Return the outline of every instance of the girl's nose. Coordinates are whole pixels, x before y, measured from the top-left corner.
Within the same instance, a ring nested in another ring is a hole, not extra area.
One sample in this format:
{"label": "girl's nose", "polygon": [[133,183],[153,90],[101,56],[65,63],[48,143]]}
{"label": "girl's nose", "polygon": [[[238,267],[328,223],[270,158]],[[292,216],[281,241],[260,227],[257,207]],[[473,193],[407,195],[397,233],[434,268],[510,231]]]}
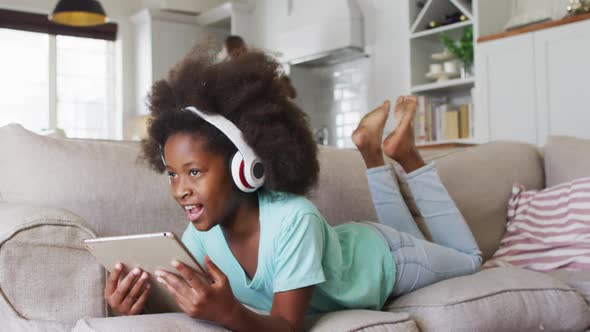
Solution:
{"label": "girl's nose", "polygon": [[192,191],[189,186],[184,185],[184,183],[180,182],[176,187],[174,191],[175,195],[177,199],[185,199],[191,196],[192,192]]}

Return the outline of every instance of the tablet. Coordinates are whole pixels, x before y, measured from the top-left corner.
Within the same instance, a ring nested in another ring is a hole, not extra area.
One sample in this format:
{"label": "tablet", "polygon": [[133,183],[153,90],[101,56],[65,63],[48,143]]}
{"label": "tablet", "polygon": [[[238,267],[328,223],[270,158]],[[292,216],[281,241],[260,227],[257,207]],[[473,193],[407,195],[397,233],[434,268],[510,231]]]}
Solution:
{"label": "tablet", "polygon": [[191,254],[174,233],[170,232],[160,232],[160,233],[107,237],[84,240],[85,246],[110,273],[116,263],[120,262],[124,264],[123,276],[137,266],[150,274],[149,281],[152,286],[145,309],[151,313],[181,312],[174,299],[163,285],[157,282],[155,271],[159,269],[173,273],[180,276],[171,263],[174,259],[181,262],[199,272],[201,278],[208,283],[210,282],[204,269]]}

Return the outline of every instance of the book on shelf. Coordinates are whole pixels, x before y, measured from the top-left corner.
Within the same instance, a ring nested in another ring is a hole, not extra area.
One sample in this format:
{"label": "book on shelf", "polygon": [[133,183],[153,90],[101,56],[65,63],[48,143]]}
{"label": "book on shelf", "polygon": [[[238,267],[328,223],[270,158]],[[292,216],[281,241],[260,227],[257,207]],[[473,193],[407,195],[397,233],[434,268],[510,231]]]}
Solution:
{"label": "book on shelf", "polygon": [[415,139],[417,143],[422,143],[435,142],[444,140],[463,139],[473,137],[473,109],[472,104],[465,104],[455,105],[448,102],[446,98],[438,98],[423,96],[419,96],[417,109],[414,120],[415,128]]}

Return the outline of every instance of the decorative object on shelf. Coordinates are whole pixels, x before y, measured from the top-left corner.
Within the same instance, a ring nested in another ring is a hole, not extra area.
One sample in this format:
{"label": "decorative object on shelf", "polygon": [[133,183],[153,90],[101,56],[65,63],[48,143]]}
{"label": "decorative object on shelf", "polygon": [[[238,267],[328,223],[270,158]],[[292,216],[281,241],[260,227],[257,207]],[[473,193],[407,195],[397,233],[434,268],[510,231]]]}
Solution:
{"label": "decorative object on shelf", "polygon": [[430,21],[428,25],[427,24],[426,29],[431,29],[443,26],[460,22],[466,21],[468,20],[467,16],[466,16],[460,12],[456,12],[449,14],[445,15],[445,18],[442,22],[434,20]]}
{"label": "decorative object on shelf", "polygon": [[448,49],[445,48],[442,52],[436,53],[431,54],[431,58],[434,60],[439,61],[445,61],[453,59],[457,58],[456,57],[454,54],[450,53]]}
{"label": "decorative object on shelf", "polygon": [[552,16],[551,9],[547,1],[532,0],[513,0],[510,19],[504,27],[505,30],[510,30],[533,24],[551,20]]}
{"label": "decorative object on shelf", "polygon": [[467,77],[471,71],[474,59],[473,38],[473,26],[468,26],[463,29],[463,33],[459,41],[455,43],[455,41],[445,34],[441,34],[440,38],[442,42],[451,54],[453,54],[462,61],[463,65],[462,71]]}
{"label": "decorative object on shelf", "polygon": [[436,63],[430,65],[429,72],[425,75],[429,79],[436,80],[437,82],[444,81],[449,80],[447,79],[458,77],[460,74],[458,70],[457,71],[457,66],[455,61],[447,61],[442,64]]}
{"label": "decorative object on shelf", "polygon": [[49,16],[49,20],[56,23],[64,25],[83,27],[90,26],[95,26],[107,23],[108,19],[102,6],[99,1],[93,0],[60,0],[53,11]]}
{"label": "decorative object on shelf", "polygon": [[569,4],[566,8],[568,13],[568,15],[575,15],[579,14],[588,13],[590,12],[590,0],[569,0]]}

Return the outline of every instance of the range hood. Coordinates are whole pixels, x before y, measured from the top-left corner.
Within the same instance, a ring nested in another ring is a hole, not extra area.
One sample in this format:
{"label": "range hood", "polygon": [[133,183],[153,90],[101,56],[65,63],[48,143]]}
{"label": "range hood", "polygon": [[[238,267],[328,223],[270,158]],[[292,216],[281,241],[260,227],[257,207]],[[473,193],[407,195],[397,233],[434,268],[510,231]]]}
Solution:
{"label": "range hood", "polygon": [[368,56],[364,51],[364,34],[362,13],[356,0],[346,0],[344,4],[324,17],[316,15],[316,19],[309,19],[304,15],[289,15],[288,30],[280,35],[280,46],[284,61],[291,65],[310,66],[310,67],[331,65]]}

